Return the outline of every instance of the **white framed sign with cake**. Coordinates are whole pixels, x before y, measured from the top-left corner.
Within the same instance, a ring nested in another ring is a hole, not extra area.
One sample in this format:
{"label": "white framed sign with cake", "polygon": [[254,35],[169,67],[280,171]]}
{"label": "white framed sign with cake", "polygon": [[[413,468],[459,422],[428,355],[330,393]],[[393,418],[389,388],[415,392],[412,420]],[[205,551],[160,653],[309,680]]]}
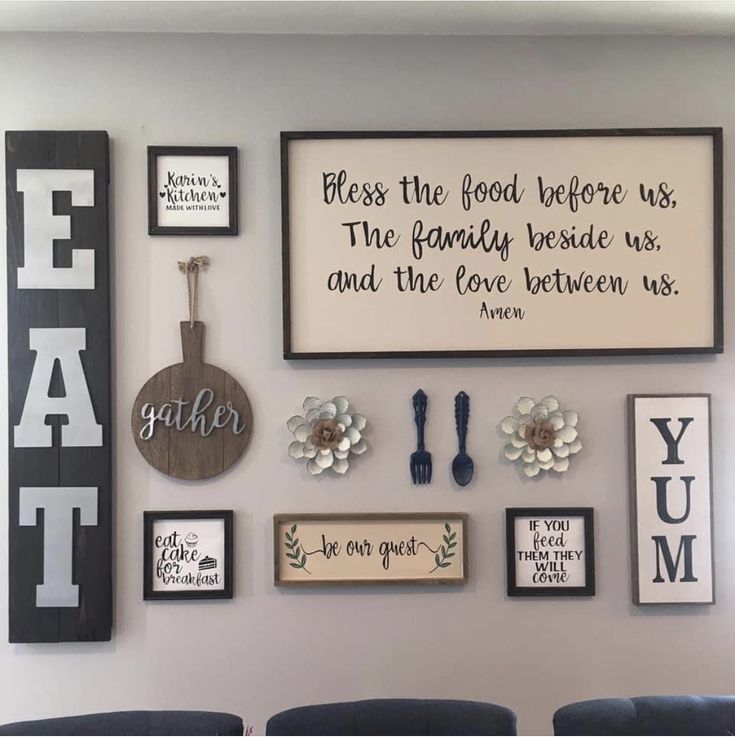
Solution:
{"label": "white framed sign with cake", "polygon": [[188,599],[233,598],[233,512],[229,510],[193,511],[148,511],[144,513],[144,599]]}

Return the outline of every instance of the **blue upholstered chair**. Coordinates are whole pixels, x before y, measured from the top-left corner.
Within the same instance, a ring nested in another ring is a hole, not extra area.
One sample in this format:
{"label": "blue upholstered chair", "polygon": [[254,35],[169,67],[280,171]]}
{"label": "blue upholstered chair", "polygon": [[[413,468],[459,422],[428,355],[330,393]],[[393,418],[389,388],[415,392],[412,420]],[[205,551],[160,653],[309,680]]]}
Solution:
{"label": "blue upholstered chair", "polygon": [[271,717],[267,724],[266,735],[379,735],[472,735],[493,736],[516,735],[516,716],[512,710],[498,705],[478,702],[453,700],[377,699],[370,700],[299,707],[285,711]]}
{"label": "blue upholstered chair", "polygon": [[0,736],[26,736],[30,735],[43,736],[187,736],[243,736],[243,720],[235,715],[224,713],[197,711],[126,711],[92,714],[13,723],[0,726]]}
{"label": "blue upholstered chair", "polygon": [[647,736],[664,735],[735,735],[735,696],[646,696],[644,697],[600,699],[570,704],[558,709],[554,716],[554,730],[556,736],[633,735]]}

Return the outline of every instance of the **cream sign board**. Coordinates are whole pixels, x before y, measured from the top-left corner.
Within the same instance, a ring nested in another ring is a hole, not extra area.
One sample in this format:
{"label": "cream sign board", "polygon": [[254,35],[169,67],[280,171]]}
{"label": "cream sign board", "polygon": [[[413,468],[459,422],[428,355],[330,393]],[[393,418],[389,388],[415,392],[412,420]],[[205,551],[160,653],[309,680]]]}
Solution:
{"label": "cream sign board", "polygon": [[721,129],[400,133],[282,133],[284,313],[284,358],[628,354],[721,352],[722,348],[722,137]]}
{"label": "cream sign board", "polygon": [[628,402],[632,580],[633,602],[638,605],[655,604],[714,604],[714,568],[713,563],[710,396],[704,395],[629,395]]}
{"label": "cream sign board", "polygon": [[467,574],[466,524],[467,516],[461,513],[409,513],[405,514],[310,514],[274,516],[275,584],[282,585],[353,583],[359,584],[404,583],[460,583],[465,581]]}

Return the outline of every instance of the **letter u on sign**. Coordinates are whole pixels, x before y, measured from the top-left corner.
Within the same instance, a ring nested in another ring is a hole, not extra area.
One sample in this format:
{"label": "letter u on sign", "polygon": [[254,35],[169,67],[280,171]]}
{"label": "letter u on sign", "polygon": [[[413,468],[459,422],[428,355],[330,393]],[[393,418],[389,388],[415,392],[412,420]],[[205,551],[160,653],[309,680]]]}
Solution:
{"label": "letter u on sign", "polygon": [[714,604],[712,520],[710,395],[629,395],[628,400],[629,452],[633,603],[638,604]]}
{"label": "letter u on sign", "polygon": [[111,563],[110,350],[109,251],[108,226],[109,144],[106,132],[6,132],[8,336],[10,433],[9,438],[9,641],[38,642],[110,640],[112,619]]}

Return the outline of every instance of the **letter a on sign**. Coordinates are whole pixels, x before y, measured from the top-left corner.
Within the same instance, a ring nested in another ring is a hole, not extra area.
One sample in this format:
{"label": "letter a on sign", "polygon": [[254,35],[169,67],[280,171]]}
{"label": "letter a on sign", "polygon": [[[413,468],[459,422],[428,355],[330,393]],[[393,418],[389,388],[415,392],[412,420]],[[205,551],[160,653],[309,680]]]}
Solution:
{"label": "letter a on sign", "polygon": [[714,602],[711,478],[710,395],[663,396],[629,395],[628,400],[630,492],[633,600],[634,604],[710,604]]}
{"label": "letter a on sign", "polygon": [[112,623],[111,542],[111,450],[109,240],[108,232],[109,140],[105,131],[35,132],[6,131],[7,238],[9,433],[9,641],[20,642],[94,641],[110,640]]}

